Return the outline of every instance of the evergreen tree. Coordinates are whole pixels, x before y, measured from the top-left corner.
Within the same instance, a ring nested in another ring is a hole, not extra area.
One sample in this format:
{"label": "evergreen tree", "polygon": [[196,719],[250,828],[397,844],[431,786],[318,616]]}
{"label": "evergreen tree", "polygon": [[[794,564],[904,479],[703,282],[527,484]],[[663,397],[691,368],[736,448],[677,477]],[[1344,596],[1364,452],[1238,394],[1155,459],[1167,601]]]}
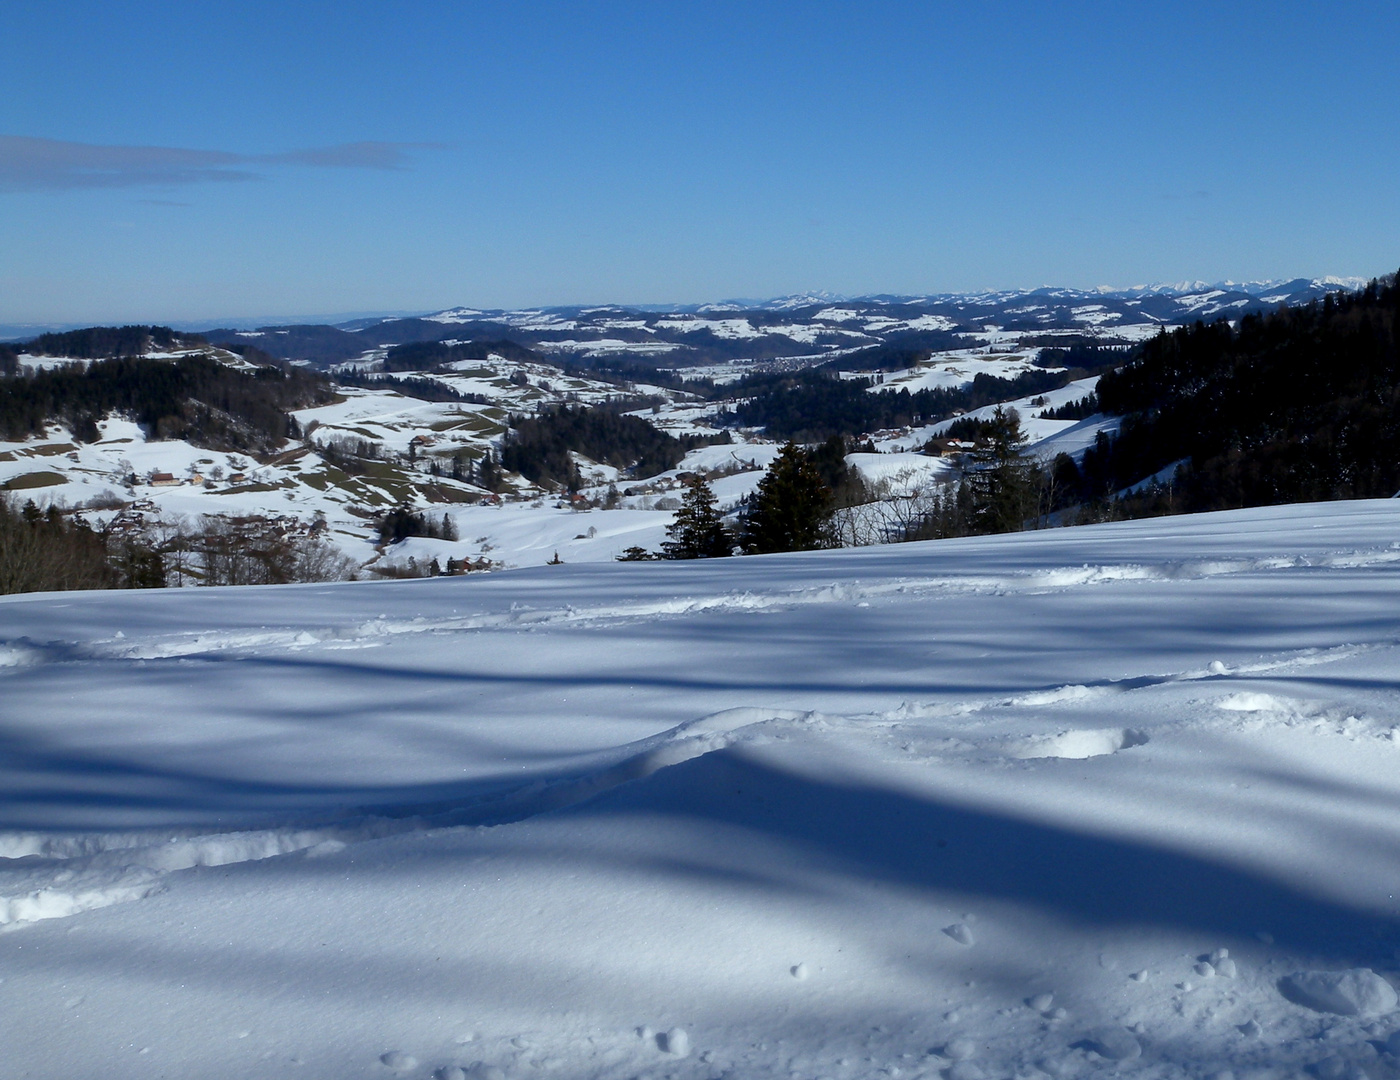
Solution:
{"label": "evergreen tree", "polygon": [[504,479],[493,457],[489,447],[483,454],[478,465],[477,472],[478,483],[487,490],[494,493],[499,492],[504,485]]}
{"label": "evergreen tree", "polygon": [[674,520],[667,530],[668,540],[663,543],[663,557],[670,559],[687,559],[725,557],[732,553],[733,540],[716,507],[716,499],[708,483],[701,477],[690,483]]}
{"label": "evergreen tree", "polygon": [[1022,453],[1027,440],[1021,428],[1018,411],[998,406],[990,420],[984,423],[982,442],[974,451],[963,485],[971,510],[971,531],[978,533],[1001,533],[1021,530],[1026,520],[1035,515],[1039,493],[1039,479],[1035,464]]}
{"label": "evergreen tree", "polygon": [[805,449],[793,443],[787,443],[760,483],[744,517],[742,545],[747,553],[760,553],[815,549],[832,546],[826,525],[831,503],[831,493]]}

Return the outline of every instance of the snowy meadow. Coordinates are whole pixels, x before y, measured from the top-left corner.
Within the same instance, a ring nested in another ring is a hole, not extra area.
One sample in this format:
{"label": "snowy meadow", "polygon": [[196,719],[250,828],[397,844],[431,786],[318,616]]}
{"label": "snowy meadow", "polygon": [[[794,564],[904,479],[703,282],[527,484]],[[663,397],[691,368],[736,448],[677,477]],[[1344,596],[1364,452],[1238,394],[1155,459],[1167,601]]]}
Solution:
{"label": "snowy meadow", "polygon": [[1398,1076],[1400,950],[1400,500],[1300,505],[928,543],[696,562],[572,564],[456,578],[314,586],[26,595],[0,598],[0,1076],[411,1078],[1001,1078]]}

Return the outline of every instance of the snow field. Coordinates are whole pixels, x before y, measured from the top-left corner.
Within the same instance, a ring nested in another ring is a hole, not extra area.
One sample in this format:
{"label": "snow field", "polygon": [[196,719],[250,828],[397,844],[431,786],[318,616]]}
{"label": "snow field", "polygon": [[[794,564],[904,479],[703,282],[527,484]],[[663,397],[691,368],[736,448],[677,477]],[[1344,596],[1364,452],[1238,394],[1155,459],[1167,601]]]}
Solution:
{"label": "snow field", "polygon": [[916,1077],[1269,1077],[1395,1076],[1399,847],[1400,502],[1274,508],[971,540],[689,564],[568,565],[461,579],[259,589],[27,596],[0,600],[0,832],[0,1012],[9,1020],[0,1075],[222,1076],[279,1077]]}

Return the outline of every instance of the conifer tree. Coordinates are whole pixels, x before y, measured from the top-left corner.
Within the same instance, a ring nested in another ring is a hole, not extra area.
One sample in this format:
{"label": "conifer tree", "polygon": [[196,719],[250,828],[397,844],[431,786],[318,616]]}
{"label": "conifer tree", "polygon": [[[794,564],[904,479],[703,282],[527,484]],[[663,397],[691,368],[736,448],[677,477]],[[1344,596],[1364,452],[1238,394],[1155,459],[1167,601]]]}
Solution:
{"label": "conifer tree", "polygon": [[1022,453],[1026,440],[1017,411],[998,406],[990,420],[984,424],[979,446],[974,452],[963,487],[970,503],[971,531],[979,533],[995,533],[1019,531],[1036,510],[1038,487],[1035,464]]}
{"label": "conifer tree", "polygon": [[662,544],[664,559],[687,559],[725,557],[732,553],[733,540],[716,507],[716,499],[708,483],[701,477],[690,483],[674,520],[667,530],[668,540]]}
{"label": "conifer tree", "polygon": [[787,443],[760,483],[744,518],[742,544],[747,553],[760,553],[815,549],[831,546],[827,524],[831,503],[831,493],[805,449],[793,443]]}

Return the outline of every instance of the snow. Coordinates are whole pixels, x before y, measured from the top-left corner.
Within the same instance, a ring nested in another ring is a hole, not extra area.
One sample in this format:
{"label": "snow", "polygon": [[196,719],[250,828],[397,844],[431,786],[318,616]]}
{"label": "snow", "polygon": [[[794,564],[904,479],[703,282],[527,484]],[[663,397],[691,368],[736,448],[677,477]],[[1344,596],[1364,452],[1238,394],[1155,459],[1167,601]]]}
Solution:
{"label": "snow", "polygon": [[630,353],[639,355],[668,354],[684,351],[693,347],[682,343],[660,342],[634,342],[622,339],[601,338],[603,339],[579,340],[571,339],[539,342],[536,347],[542,351],[577,352],[587,356],[605,356]]}
{"label": "snow", "polygon": [[951,330],[955,323],[952,319],[942,315],[924,315],[908,319],[897,319],[886,317],[873,317],[864,319],[864,328],[868,333],[884,333],[892,330],[933,331]]}
{"label": "snow", "polygon": [[1350,1016],[1372,1017],[1389,1015],[1397,1009],[1397,996],[1395,990],[1387,980],[1367,967],[1343,972],[1319,971],[1296,972],[1281,980],[1280,989],[1290,999],[1313,1010]]}
{"label": "snow", "polygon": [[[1081,461],[1085,452],[1095,444],[1098,435],[1101,431],[1110,436],[1116,435],[1123,418],[1096,414],[1079,421],[1058,421],[1032,420],[1022,425],[1033,435],[1042,435],[1029,446],[1029,451],[1043,461],[1051,461],[1058,453],[1066,453],[1077,461]],[[1044,429],[1053,425],[1059,428],[1047,435],[1043,434]],[[1164,481],[1174,474],[1175,465],[1170,473],[1159,478]]]}
{"label": "snow", "polygon": [[953,466],[949,461],[915,452],[892,452],[878,454],[858,453],[847,455],[846,463],[856,469],[867,484],[884,484],[892,494],[905,493],[914,488],[927,485],[930,480],[947,480],[952,478]]}
{"label": "snow", "polygon": [[453,520],[461,540],[453,542],[411,537],[388,548],[384,561],[403,565],[411,557],[424,567],[435,557],[444,567],[448,558],[487,559],[506,568],[542,565],[556,556],[566,562],[611,562],[628,547],[640,546],[653,550],[659,549],[673,514],[627,507],[611,510],[575,511],[546,500],[542,505],[512,503],[431,509],[435,515],[445,513]]}
{"label": "snow", "polygon": [[[1033,362],[1040,350],[1034,349],[1021,353],[990,353],[984,350],[969,349],[941,352],[936,354],[928,361],[913,368],[886,374],[883,383],[872,386],[871,392],[905,389],[912,393],[922,389],[956,388],[970,384],[977,374],[982,373],[1004,379],[1013,378],[1033,368]],[[859,373],[860,377],[869,377],[869,373]]]}
{"label": "snow", "polygon": [[[1078,461],[1094,443],[1099,431],[1115,434],[1123,419],[1096,414],[1080,421],[1047,420],[1040,417],[1040,412],[1081,400],[1096,389],[1098,376],[1070,382],[1058,389],[1028,396],[998,405],[987,406],[965,413],[966,417],[983,420],[990,419],[998,408],[1015,409],[1020,416],[1022,430],[1027,438],[1026,452],[1044,461],[1048,461],[1063,451]],[[920,428],[898,439],[906,445],[920,445],[930,438],[941,436],[956,419],[950,419]],[[1165,472],[1161,478],[1163,482],[1171,476]],[[1157,477],[1151,477],[1144,483],[1149,483]]]}
{"label": "snow", "polygon": [[722,339],[739,340],[761,337],[762,333],[754,328],[747,319],[708,319],[689,317],[674,319],[661,319],[656,321],[655,326],[661,329],[676,331],[683,334],[707,331]]}
{"label": "snow", "polygon": [[319,586],[32,595],[0,599],[0,975],[4,1076],[601,1077],[1087,1077],[1100,1073],[1178,1078],[1392,1075],[1396,1030],[1400,800],[1400,501],[1279,507],[955,541],[690,563],[571,564],[464,578]]}

